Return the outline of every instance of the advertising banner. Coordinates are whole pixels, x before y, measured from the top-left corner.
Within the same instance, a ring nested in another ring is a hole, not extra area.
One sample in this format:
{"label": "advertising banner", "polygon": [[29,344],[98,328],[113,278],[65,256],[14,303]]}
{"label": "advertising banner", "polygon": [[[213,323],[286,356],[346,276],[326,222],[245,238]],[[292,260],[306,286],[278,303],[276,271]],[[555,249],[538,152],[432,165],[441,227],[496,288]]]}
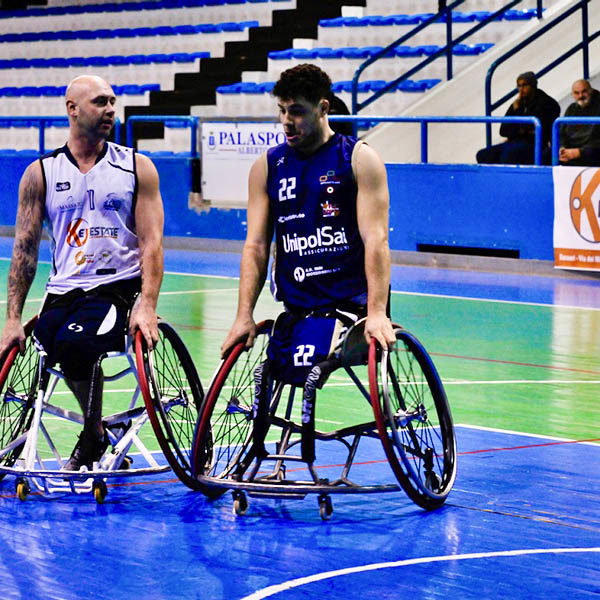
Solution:
{"label": "advertising banner", "polygon": [[555,264],[557,268],[600,271],[600,168],[592,167],[560,167],[553,167],[554,193],[554,228],[553,237]]}
{"label": "advertising banner", "polygon": [[285,142],[285,138],[281,124],[273,122],[203,122],[202,127],[202,195],[204,200],[222,206],[243,207],[247,206],[248,175],[252,164],[270,147]]}

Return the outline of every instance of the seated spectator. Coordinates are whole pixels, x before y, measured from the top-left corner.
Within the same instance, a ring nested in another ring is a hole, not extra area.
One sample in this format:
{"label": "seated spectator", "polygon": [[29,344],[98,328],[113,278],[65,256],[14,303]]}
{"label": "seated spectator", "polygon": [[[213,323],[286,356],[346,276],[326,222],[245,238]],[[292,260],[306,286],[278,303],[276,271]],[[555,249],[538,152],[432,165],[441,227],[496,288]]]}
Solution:
{"label": "seated spectator", "polygon": [[[559,159],[561,164],[572,166],[600,166],[600,125],[573,124],[560,126],[560,142]],[[585,80],[576,80],[572,87],[572,94],[574,102],[568,106],[565,112],[565,117],[600,117],[600,92],[592,88],[589,82]]]}
{"label": "seated spectator", "polygon": [[[537,80],[535,74],[530,71],[518,76],[517,81],[518,96],[508,109],[506,116],[535,116],[540,120],[542,128],[542,148],[550,147],[553,121],[560,115],[560,108],[557,102],[542,90],[537,87]],[[491,164],[534,164],[534,126],[521,123],[502,123],[500,130],[500,135],[508,139],[505,142],[479,150],[476,157],[478,163]]]}

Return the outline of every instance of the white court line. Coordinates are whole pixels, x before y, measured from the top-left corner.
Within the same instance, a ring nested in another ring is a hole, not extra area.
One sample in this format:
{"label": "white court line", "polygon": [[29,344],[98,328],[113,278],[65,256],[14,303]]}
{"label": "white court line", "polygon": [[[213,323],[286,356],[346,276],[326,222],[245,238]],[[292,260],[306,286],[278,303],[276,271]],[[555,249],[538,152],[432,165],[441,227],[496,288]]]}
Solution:
{"label": "white court line", "polygon": [[213,289],[207,290],[192,290],[174,291],[160,292],[160,296],[169,295],[197,294],[205,294],[227,292],[237,292],[239,288],[234,288]]}
{"label": "white court line", "polygon": [[529,384],[600,384],[600,380],[529,380],[523,379],[525,380],[454,380],[456,381],[448,380],[443,380],[443,386],[456,385],[480,385]]}
{"label": "white court line", "polygon": [[422,564],[491,558],[549,554],[592,553],[600,553],[600,547],[580,548],[533,549],[526,549],[479,553],[462,554],[426,557],[390,562],[377,563],[329,571],[287,581],[281,584],[273,585],[241,598],[240,600],[261,600],[287,590],[327,579],[364,572]]}
{"label": "white court line", "polygon": [[[539,306],[551,308],[560,308],[578,310],[600,311],[600,307],[579,306],[558,304],[554,304],[539,302],[531,302],[504,300],[453,295],[403,291],[399,290],[391,290],[392,295],[393,294],[428,297],[470,301],[479,302],[486,302],[530,306]],[[197,277],[211,279],[239,280],[240,277],[211,275],[189,273],[169,271],[165,271],[165,274],[182,276]],[[219,290],[194,290],[182,291],[160,292],[160,295],[216,293],[238,291],[238,287]],[[41,302],[43,298],[37,299],[27,299],[26,302]],[[52,264],[48,261],[39,261],[39,264]],[[0,304],[5,304],[7,300],[0,300]],[[10,260],[12,259],[0,257],[0,260]]]}
{"label": "white court line", "polygon": [[478,302],[488,302],[505,304],[509,304],[529,306],[541,306],[551,308],[560,308],[582,310],[600,311],[599,307],[578,306],[537,302],[516,301],[473,297],[439,294],[393,290],[390,290],[392,294],[429,297],[471,301]]}
{"label": "white court line", "polygon": [[[207,290],[194,290],[172,291],[164,291],[160,292],[160,296],[175,295],[198,294],[216,294],[224,292],[237,292],[239,288],[234,288],[213,289]],[[25,301],[28,303],[32,302],[41,303],[44,298],[30,298]],[[3,299],[4,300],[0,300],[0,304],[6,304],[7,300]]]}
{"label": "white court line", "polygon": [[186,276],[200,278],[216,279],[235,280],[239,280],[239,276],[210,275],[194,273],[185,272],[169,271],[165,271],[165,274],[174,275]]}
{"label": "white court line", "polygon": [[454,427],[462,427],[464,428],[503,434],[534,438],[568,443],[571,442],[575,442],[582,445],[588,445],[596,447],[600,447],[600,443],[595,442],[579,441],[575,439],[554,436],[550,436],[520,431],[496,428],[460,423],[456,423]]}
{"label": "white court line", "polygon": [[[454,381],[448,380],[443,380],[443,386],[458,385],[481,385],[530,384],[600,384],[600,380],[471,380],[458,380]],[[354,382],[328,382],[326,388],[335,387],[355,387]],[[426,382],[411,382],[401,381],[401,384],[417,386],[423,385]],[[362,382],[364,385],[368,387],[368,382]]]}

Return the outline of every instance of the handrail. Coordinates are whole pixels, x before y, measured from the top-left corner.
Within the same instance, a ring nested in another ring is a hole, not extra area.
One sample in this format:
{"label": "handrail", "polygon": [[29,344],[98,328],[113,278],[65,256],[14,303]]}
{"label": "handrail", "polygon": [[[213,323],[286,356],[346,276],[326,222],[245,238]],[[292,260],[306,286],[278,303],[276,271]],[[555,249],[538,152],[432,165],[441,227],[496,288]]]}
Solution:
{"label": "handrail", "polygon": [[[69,121],[67,117],[61,116],[0,116],[0,121],[5,121],[12,123],[23,123],[28,122],[37,124],[39,130],[38,145],[38,151],[40,155],[45,154],[45,133],[46,127],[53,126],[59,126],[69,127]],[[115,142],[120,144],[121,138],[121,121],[117,118],[114,125],[115,137]]]}
{"label": "handrail", "polygon": [[[452,40],[452,10],[465,2],[467,0],[455,0],[443,9],[408,32],[378,52],[372,55],[359,66],[353,77],[351,90],[352,98],[352,115],[356,114],[377,99],[441,56],[446,54],[447,60],[447,73],[448,79],[452,79],[452,49],[457,45],[512,8],[522,2],[522,0],[513,0],[456,38]],[[393,81],[389,82],[382,88],[376,91],[363,102],[358,103],[358,82],[361,74],[367,67],[377,60],[385,56],[392,50],[414,36],[432,23],[440,21],[445,16],[446,25],[446,45],[404,73]],[[543,0],[537,0],[536,17],[541,18],[543,8],[542,4]]]}
{"label": "handrail", "polygon": [[132,115],[127,119],[126,126],[126,145],[133,148],[133,124],[136,122],[163,122],[174,121],[181,122],[191,129],[190,152],[192,158],[198,158],[199,154],[197,142],[197,138],[199,121],[199,117],[194,116],[178,115]]}
{"label": "handrail", "polygon": [[[518,91],[514,88],[497,101],[491,102],[491,79],[498,66],[513,56],[518,52],[580,9],[582,16],[582,40],[561,56],[536,73],[538,79],[580,50],[582,50],[583,70],[583,79],[589,79],[589,44],[600,35],[600,29],[590,36],[588,29],[588,13],[587,6],[591,0],[579,0],[579,2],[554,19],[543,26],[492,63],[487,72],[485,86],[485,105],[486,115],[491,115],[492,111],[509,99]],[[486,126],[486,146],[491,145],[491,126]]]}
{"label": "handrail", "polygon": [[381,122],[417,122],[421,123],[421,163],[428,163],[428,124],[445,122],[454,123],[493,123],[497,122],[502,123],[525,123],[534,125],[534,165],[542,165],[542,129],[540,120],[536,117],[530,116],[501,117],[485,116],[417,116],[395,117],[372,116],[364,117],[359,116],[333,115],[328,117],[330,121],[348,121],[353,123],[357,123],[366,121],[378,123]]}
{"label": "handrail", "polygon": [[561,125],[578,124],[596,124],[600,125],[600,117],[559,117],[554,122],[552,128],[552,165],[554,166],[559,165],[559,150],[560,146],[559,133],[559,128]]}

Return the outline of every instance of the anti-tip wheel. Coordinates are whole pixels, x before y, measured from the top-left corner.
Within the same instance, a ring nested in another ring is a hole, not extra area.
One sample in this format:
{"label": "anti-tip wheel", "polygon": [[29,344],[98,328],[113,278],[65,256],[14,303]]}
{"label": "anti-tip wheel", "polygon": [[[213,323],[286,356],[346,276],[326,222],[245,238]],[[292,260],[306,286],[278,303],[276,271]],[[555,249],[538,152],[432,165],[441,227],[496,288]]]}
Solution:
{"label": "anti-tip wheel", "polygon": [[30,487],[26,480],[18,480],[16,483],[16,493],[19,500],[24,501],[30,493]]}
{"label": "anti-tip wheel", "polygon": [[108,492],[106,483],[101,480],[99,481],[95,481],[93,485],[93,492],[95,500],[99,504],[103,504],[105,499]]}
{"label": "anti-tip wheel", "polygon": [[319,510],[320,516],[322,520],[329,520],[333,512],[333,507],[331,497],[327,495],[321,495],[318,500],[319,504]]}
{"label": "anti-tip wheel", "polygon": [[248,507],[248,501],[246,496],[244,492],[234,492],[233,496],[234,500],[233,505],[233,510],[234,514],[240,516],[244,515],[247,511]]}

